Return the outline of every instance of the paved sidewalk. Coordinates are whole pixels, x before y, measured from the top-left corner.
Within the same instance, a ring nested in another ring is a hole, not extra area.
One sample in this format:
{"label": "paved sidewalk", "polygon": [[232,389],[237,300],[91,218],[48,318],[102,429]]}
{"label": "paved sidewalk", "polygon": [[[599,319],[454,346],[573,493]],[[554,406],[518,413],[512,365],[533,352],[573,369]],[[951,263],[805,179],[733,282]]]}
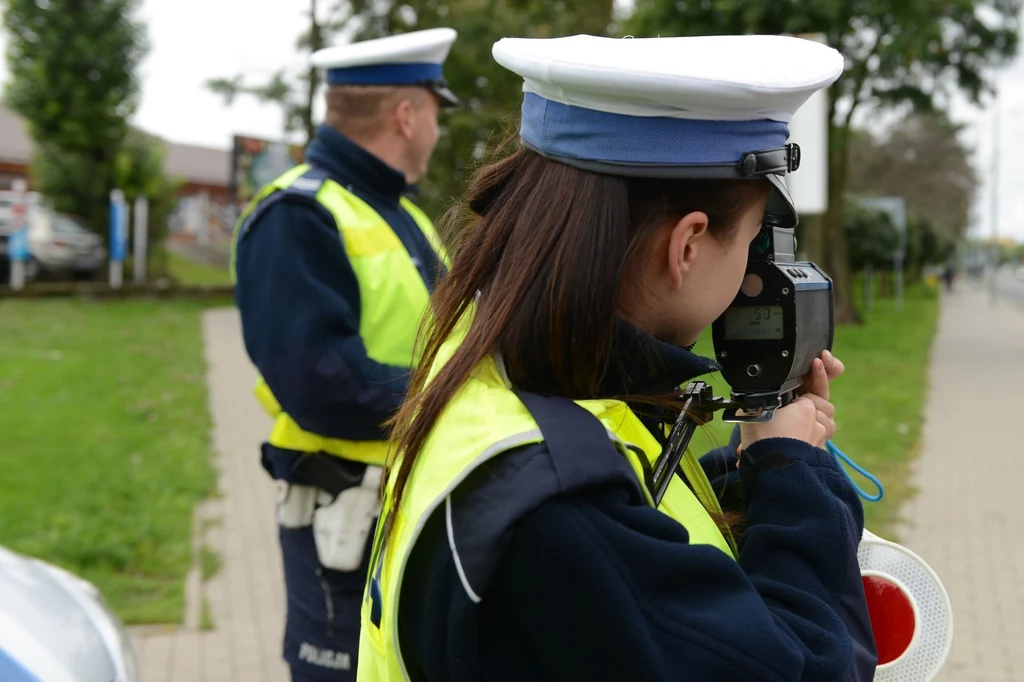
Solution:
{"label": "paved sidewalk", "polygon": [[[270,421],[251,395],[256,376],[243,349],[239,321],[235,309],[207,310],[203,319],[209,396],[214,428],[213,442],[217,455],[220,497],[203,506],[198,524],[207,544],[222,557],[222,568],[211,580],[200,586],[198,576],[192,576],[185,626],[174,631],[138,630],[132,631],[143,682],[286,682],[288,675],[280,656],[284,617],[283,579],[274,516],[275,486],[259,466],[258,447],[269,431]],[[207,632],[200,630],[203,600],[207,602],[215,629]]]}
{"label": "paved sidewalk", "polygon": [[904,511],[909,530],[903,534],[905,543],[936,570],[949,592],[954,611],[954,642],[951,656],[938,679],[947,682],[1021,682],[1024,678],[1024,516],[1018,508],[1024,492],[1024,481],[1021,401],[1024,396],[1024,310],[1004,301],[991,306],[985,293],[962,282],[958,291],[945,297],[930,373],[930,390],[926,408],[922,452],[915,466],[919,493]]}

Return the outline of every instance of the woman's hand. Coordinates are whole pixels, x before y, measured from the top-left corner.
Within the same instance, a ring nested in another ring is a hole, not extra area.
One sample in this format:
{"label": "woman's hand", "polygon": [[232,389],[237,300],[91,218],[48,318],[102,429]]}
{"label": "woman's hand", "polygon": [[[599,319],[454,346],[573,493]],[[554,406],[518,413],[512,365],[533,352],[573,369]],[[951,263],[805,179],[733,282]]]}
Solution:
{"label": "woman's hand", "polygon": [[817,410],[816,418],[826,428],[826,441],[834,436],[836,429],[834,418],[835,414],[835,407],[829,402],[830,394],[830,381],[842,375],[845,370],[844,364],[828,351],[824,351],[820,359],[815,359],[810,370],[803,380],[801,396],[810,399],[814,404]]}
{"label": "woman's hand", "polygon": [[844,365],[828,351],[823,351],[821,358],[814,359],[811,369],[804,378],[800,397],[789,405],[776,411],[771,421],[763,424],[740,424],[742,440],[740,450],[759,440],[774,437],[786,437],[801,440],[817,447],[823,447],[835,434],[835,407],[829,402],[830,392],[830,381],[841,376],[845,369]]}
{"label": "woman's hand", "polygon": [[815,359],[809,372],[803,378],[803,385],[800,392],[802,396],[811,392],[826,400],[830,398],[830,382],[843,374],[845,370],[845,366],[839,359],[834,357],[829,351],[824,351],[819,359]]}
{"label": "woman's hand", "polygon": [[744,423],[740,425],[742,441],[741,450],[760,440],[771,438],[790,438],[806,442],[816,447],[823,447],[827,439],[827,428],[820,416],[824,410],[834,411],[831,405],[817,396],[801,396],[788,405],[775,411],[771,421],[764,423]]}

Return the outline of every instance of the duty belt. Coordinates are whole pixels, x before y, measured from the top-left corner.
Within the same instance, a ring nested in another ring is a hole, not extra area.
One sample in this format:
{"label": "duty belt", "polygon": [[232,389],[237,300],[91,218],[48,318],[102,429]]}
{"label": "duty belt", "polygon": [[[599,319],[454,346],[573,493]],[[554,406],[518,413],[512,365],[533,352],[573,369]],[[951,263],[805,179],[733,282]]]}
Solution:
{"label": "duty belt", "polygon": [[347,489],[361,485],[368,465],[343,459],[323,452],[313,453],[302,453],[283,449],[264,443],[262,447],[261,464],[272,478],[289,483],[315,487],[335,496]]}

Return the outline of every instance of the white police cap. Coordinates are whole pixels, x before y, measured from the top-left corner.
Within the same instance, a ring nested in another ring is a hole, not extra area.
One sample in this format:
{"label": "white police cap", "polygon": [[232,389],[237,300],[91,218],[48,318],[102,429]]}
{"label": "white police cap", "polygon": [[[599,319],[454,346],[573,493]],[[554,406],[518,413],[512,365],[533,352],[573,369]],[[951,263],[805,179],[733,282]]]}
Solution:
{"label": "white police cap", "polygon": [[450,28],[435,28],[320,49],[311,56],[312,66],[326,70],[326,80],[329,85],[421,86],[432,90],[441,99],[443,106],[459,106],[459,100],[449,89],[443,75],[443,66],[458,32]]}
{"label": "white police cap", "polygon": [[842,55],[832,48],[801,38],[760,35],[619,39],[582,35],[551,39],[502,38],[491,49],[496,62],[524,78],[521,136],[524,145],[550,158],[596,172],[627,176],[686,178],[766,178],[774,188],[767,212],[783,227],[796,226],[796,211],[785,184],[785,174],[799,166],[799,147],[787,144],[789,120],[813,93],[836,81],[845,67]]}

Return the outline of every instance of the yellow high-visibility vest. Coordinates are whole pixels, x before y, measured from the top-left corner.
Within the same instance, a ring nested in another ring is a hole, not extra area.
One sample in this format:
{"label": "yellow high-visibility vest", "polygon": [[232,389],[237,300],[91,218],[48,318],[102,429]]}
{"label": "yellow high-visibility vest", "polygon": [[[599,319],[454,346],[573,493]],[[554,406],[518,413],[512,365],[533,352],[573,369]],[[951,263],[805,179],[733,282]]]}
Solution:
{"label": "yellow high-visibility vest", "polygon": [[[414,347],[420,322],[429,305],[429,292],[414,262],[388,223],[369,205],[346,188],[328,178],[321,181],[315,198],[334,218],[349,261],[358,281],[360,294],[360,333],[369,358],[383,364],[404,367],[415,366]],[[275,421],[268,442],[276,447],[307,453],[324,452],[350,460],[375,465],[384,465],[389,445],[382,441],[351,441],[326,437],[305,430],[286,414],[261,376],[255,389],[256,398]],[[276,192],[285,190],[304,178],[311,166],[303,164],[288,171],[262,189],[252,200],[238,220],[231,249],[231,280],[237,284],[235,267],[237,245],[246,221],[262,202]],[[440,239],[428,217],[404,196],[400,204],[411,215],[439,258],[446,266],[450,264]]]}
{"label": "yellow high-visibility vest", "polygon": [[[361,682],[401,682],[409,679],[399,642],[398,619],[403,576],[412,551],[428,518],[477,467],[509,450],[544,440],[536,421],[514,392],[508,388],[495,360],[489,359],[482,363],[445,409],[416,460],[397,509],[391,503],[394,480],[390,476],[375,538],[370,577],[363,600],[357,678]],[[679,478],[674,476],[658,509],[686,527],[691,543],[712,545],[735,558],[731,537],[727,540],[707,510],[721,513],[717,498],[697,459],[690,454],[682,460],[684,471],[695,493]],[[639,456],[647,457],[649,469],[661,453],[661,445],[624,402],[613,400],[589,400],[576,402],[600,420],[623,457],[627,459],[648,505],[653,505]],[[470,323],[464,321],[439,353],[434,371],[452,356]]]}

